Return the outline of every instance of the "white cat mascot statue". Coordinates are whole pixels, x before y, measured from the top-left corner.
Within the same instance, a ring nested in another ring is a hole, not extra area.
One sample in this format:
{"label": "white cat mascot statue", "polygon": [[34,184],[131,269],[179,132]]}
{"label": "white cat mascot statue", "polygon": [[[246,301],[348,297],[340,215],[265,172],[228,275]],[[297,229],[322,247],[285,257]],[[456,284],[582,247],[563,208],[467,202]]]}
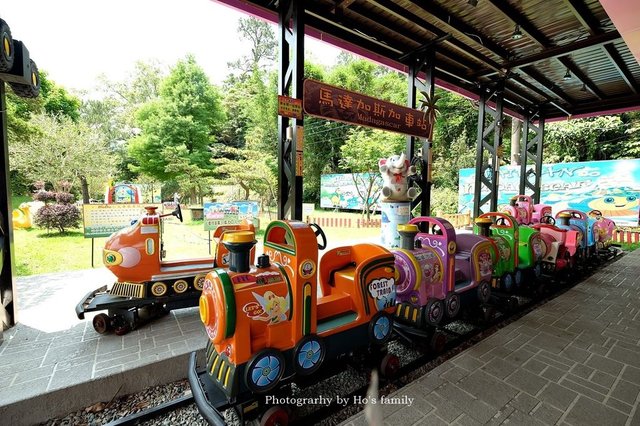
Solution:
{"label": "white cat mascot statue", "polygon": [[416,174],[415,166],[410,165],[410,163],[406,158],[404,152],[399,155],[394,155],[386,159],[379,159],[379,169],[383,179],[382,196],[383,200],[404,201],[412,200],[416,197],[417,193],[416,189],[408,186],[408,181],[407,177]]}

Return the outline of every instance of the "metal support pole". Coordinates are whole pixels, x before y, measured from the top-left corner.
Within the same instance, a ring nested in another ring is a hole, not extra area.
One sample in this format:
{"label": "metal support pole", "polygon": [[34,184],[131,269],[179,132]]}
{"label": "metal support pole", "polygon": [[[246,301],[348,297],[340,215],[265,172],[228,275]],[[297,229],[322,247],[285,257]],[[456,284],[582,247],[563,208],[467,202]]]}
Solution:
{"label": "metal support pole", "polygon": [[[503,112],[503,95],[504,81],[500,80],[492,91],[488,89],[484,90],[480,99],[478,123],[476,165],[474,195],[474,218],[483,213],[482,207],[489,202],[489,211],[497,211],[499,183],[499,169],[502,156]],[[490,100],[496,105],[494,109],[489,104]],[[485,150],[489,156],[485,162]]]}
{"label": "metal support pole", "polygon": [[[278,219],[302,220],[302,209],[303,131],[303,120],[279,116],[278,121]],[[304,20],[305,0],[281,0],[279,4],[279,49],[280,53],[279,68],[278,94],[303,99],[304,49]],[[292,131],[286,132],[291,124]]]}
{"label": "metal support pole", "polygon": [[14,281],[15,275],[15,263],[13,229],[11,216],[12,212],[10,181],[8,144],[7,129],[7,112],[5,85],[4,81],[0,81],[0,159],[3,169],[0,173],[0,193],[4,194],[0,198],[0,228],[4,236],[3,261],[2,271],[0,271],[0,341],[2,341],[2,329],[15,325],[15,285]]}
{"label": "metal support pole", "polygon": [[[422,139],[412,136],[407,136],[406,147],[406,156],[412,164],[419,163],[420,174],[412,179],[420,189],[420,194],[411,203],[412,210],[420,203],[420,216],[429,216],[431,213],[430,209],[431,189],[432,181],[431,177],[432,157],[432,141],[427,139]],[[408,107],[413,108],[417,107],[416,103],[418,94],[421,91],[428,93],[430,97],[433,97],[435,88],[434,79],[435,50],[430,49],[418,56],[412,57],[409,65],[408,82]],[[415,157],[415,147],[417,143],[422,143],[422,155],[419,159]],[[420,73],[424,73],[424,80],[419,78]]]}
{"label": "metal support pole", "polygon": [[541,183],[543,151],[544,131],[544,118],[539,116],[537,126],[533,121],[537,114],[528,114],[523,121],[523,127],[521,149],[520,194],[526,195],[530,193],[535,203],[539,203],[541,194],[540,188]]}

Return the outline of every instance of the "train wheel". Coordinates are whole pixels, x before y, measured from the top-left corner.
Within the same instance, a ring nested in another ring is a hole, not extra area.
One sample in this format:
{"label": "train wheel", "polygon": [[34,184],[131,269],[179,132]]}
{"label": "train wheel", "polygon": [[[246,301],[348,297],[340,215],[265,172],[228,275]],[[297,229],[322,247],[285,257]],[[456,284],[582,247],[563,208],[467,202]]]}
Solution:
{"label": "train wheel", "polygon": [[285,365],[284,358],[280,352],[274,349],[264,349],[254,356],[247,365],[245,378],[247,386],[250,390],[256,393],[265,393],[277,386],[284,373]]}
{"label": "train wheel", "polygon": [[193,285],[196,290],[201,291],[203,290],[205,278],[207,276],[204,274],[199,274],[195,276]]}
{"label": "train wheel", "polygon": [[[510,273],[506,273],[502,276],[501,280],[502,284],[502,289],[507,292],[511,292],[513,288],[514,283],[514,279],[512,274]],[[485,303],[487,302],[482,302]]]}
{"label": "train wheel", "polygon": [[14,59],[14,54],[13,43],[10,29],[8,25],[4,20],[0,19],[0,72],[4,72],[9,71],[12,67]]}
{"label": "train wheel", "polygon": [[289,422],[289,415],[286,409],[280,406],[273,406],[268,409],[265,412],[262,416],[260,422],[260,426],[287,426]]}
{"label": "train wheel", "polygon": [[455,318],[459,314],[460,308],[460,298],[458,294],[454,293],[449,293],[445,300],[445,304],[447,316],[450,318]]}
{"label": "train wheel", "polygon": [[483,304],[487,303],[489,301],[491,294],[491,290],[488,282],[484,281],[482,281],[478,286],[477,292],[478,300]]}
{"label": "train wheel", "polygon": [[382,376],[388,379],[394,378],[397,374],[399,370],[400,366],[399,358],[396,355],[387,353],[382,359],[379,366],[379,370]]}
{"label": "train wheel", "polygon": [[168,289],[167,285],[163,282],[156,282],[152,284],[151,288],[151,292],[153,296],[158,297],[164,296],[167,293]]}
{"label": "train wheel", "polygon": [[535,279],[540,279],[542,276],[542,269],[543,271],[542,264],[539,262],[534,266],[533,271],[533,272]]}
{"label": "train wheel", "polygon": [[392,333],[393,325],[393,321],[391,317],[385,312],[379,312],[371,319],[369,326],[369,336],[372,343],[381,345],[387,342],[390,338]]}
{"label": "train wheel", "polygon": [[438,354],[444,351],[445,347],[446,347],[447,339],[445,334],[441,332],[436,330],[431,336],[429,343],[429,348],[434,354]]}
{"label": "train wheel", "polygon": [[520,269],[516,269],[514,276],[515,288],[518,289],[520,288],[523,283],[523,271]]}
{"label": "train wheel", "polygon": [[92,324],[96,332],[100,334],[104,334],[111,330],[111,318],[106,314],[102,313],[97,315],[93,318]]}
{"label": "train wheel", "polygon": [[428,300],[426,305],[423,310],[424,320],[424,324],[431,326],[437,326],[441,321],[443,317],[444,313],[444,305],[442,301],[434,298]]}
{"label": "train wheel", "polygon": [[189,286],[187,282],[187,281],[180,279],[182,280],[177,280],[173,285],[172,287],[175,293],[180,294],[186,292]]}
{"label": "train wheel", "polygon": [[309,335],[301,339],[294,351],[294,364],[297,373],[301,375],[310,375],[318,370],[324,360],[326,349],[323,341],[318,337],[314,335]]}
{"label": "train wheel", "polygon": [[131,331],[131,327],[127,325],[125,325],[115,328],[115,334],[119,336],[125,335]]}

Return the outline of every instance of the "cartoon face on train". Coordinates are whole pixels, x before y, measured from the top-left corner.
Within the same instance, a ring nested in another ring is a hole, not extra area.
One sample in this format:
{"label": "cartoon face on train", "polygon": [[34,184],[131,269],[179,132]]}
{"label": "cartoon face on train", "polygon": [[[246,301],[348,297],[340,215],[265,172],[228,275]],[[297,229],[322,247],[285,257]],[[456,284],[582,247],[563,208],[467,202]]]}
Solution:
{"label": "cartoon face on train", "polygon": [[110,270],[122,281],[142,281],[141,277],[146,277],[157,271],[160,260],[160,217],[156,212],[156,207],[146,207],[146,213],[141,219],[133,221],[132,225],[113,234],[107,241],[103,250],[103,261],[106,267]]}

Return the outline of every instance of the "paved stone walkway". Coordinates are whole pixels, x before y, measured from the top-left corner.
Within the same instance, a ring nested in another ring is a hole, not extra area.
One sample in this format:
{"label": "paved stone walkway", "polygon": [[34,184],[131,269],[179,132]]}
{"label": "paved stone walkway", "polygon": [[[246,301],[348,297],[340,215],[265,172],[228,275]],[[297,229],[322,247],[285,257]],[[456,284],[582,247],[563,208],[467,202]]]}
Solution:
{"label": "paved stone walkway", "polygon": [[[392,425],[476,425],[485,424],[605,426],[624,425],[640,425],[639,395],[640,391],[640,249],[596,273],[567,292],[504,328],[431,371],[420,379],[390,396],[414,398],[412,405],[383,405],[385,424]],[[362,413],[345,422],[347,426],[366,424]]]}
{"label": "paved stone walkway", "polygon": [[177,310],[123,336],[111,334],[100,335],[92,328],[92,313],[82,322],[75,314],[75,305],[90,291],[114,281],[114,277],[107,269],[97,269],[17,278],[19,324],[4,332],[4,341],[0,346],[0,424],[32,424],[85,407],[100,401],[109,401],[115,394],[122,395],[139,391],[147,387],[168,382],[186,377],[188,356],[192,351],[204,348],[206,337],[196,308]]}

